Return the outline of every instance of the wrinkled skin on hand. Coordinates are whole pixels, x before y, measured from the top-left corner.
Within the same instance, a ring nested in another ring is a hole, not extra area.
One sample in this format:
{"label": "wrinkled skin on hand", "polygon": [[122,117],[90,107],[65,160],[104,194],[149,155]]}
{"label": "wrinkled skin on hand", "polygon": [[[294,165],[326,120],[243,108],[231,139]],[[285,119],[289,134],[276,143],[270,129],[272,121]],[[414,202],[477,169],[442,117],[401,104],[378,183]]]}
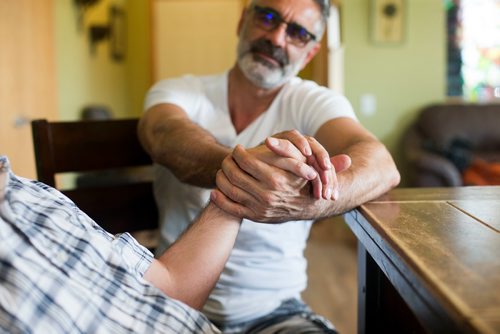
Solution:
{"label": "wrinkled skin on hand", "polygon": [[217,189],[212,192],[211,200],[224,210],[239,217],[246,218],[261,222],[278,222],[309,218],[307,208],[314,205],[316,201],[325,200],[334,200],[338,195],[336,173],[348,168],[351,162],[348,156],[340,155],[330,159],[327,152],[314,138],[303,136],[296,131],[292,130],[267,138],[265,144],[249,149],[245,149],[238,145],[228,157],[224,160],[216,178]]}

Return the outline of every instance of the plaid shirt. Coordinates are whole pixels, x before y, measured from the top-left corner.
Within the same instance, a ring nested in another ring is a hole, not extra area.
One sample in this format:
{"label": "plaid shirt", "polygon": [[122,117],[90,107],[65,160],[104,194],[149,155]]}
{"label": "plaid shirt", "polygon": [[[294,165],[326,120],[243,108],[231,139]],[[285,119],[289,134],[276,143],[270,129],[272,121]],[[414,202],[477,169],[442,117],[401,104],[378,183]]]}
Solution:
{"label": "plaid shirt", "polygon": [[114,236],[107,233],[65,196],[56,190],[39,182],[17,177],[10,171],[7,158],[0,156],[0,332],[17,333],[79,333],[83,332],[120,333],[128,332],[139,333],[208,333],[217,332],[216,328],[200,313],[180,302],[170,298],[142,278],[152,260],[152,254],[127,233]]}

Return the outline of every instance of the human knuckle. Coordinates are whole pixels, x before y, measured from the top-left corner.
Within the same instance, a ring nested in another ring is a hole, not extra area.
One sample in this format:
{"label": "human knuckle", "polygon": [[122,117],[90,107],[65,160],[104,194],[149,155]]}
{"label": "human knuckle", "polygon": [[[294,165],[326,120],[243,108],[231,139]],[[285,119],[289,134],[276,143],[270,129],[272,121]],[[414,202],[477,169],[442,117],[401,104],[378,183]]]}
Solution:
{"label": "human knuckle", "polygon": [[216,173],[216,181],[217,185],[221,185],[223,182],[225,177],[224,173],[220,170],[219,169]]}
{"label": "human knuckle", "polygon": [[252,161],[249,157],[245,156],[242,156],[238,161],[238,166],[243,169],[248,169],[252,167],[253,165]]}
{"label": "human knuckle", "polygon": [[291,141],[287,140],[283,142],[283,144],[286,149],[286,150],[291,151],[295,146]]}
{"label": "human knuckle", "polygon": [[317,142],[316,138],[312,136],[308,135],[303,136],[306,137],[304,138],[311,142]]}
{"label": "human knuckle", "polygon": [[224,158],[221,164],[221,168],[223,169],[228,167],[232,159],[233,158],[227,157],[225,158]]}
{"label": "human knuckle", "polygon": [[262,195],[262,201],[266,207],[267,206],[270,205],[274,203],[274,200],[275,196],[271,193],[273,192],[267,192]]}
{"label": "human knuckle", "polygon": [[238,206],[238,207],[235,208],[235,212],[238,217],[245,217],[245,213],[243,208]]}
{"label": "human knuckle", "polygon": [[270,176],[272,176],[269,181],[269,186],[273,189],[279,189],[281,188],[283,183],[284,183],[283,179],[281,175],[277,173],[274,173]]}
{"label": "human knuckle", "polygon": [[276,189],[280,190],[284,188],[288,182],[288,178],[287,176],[282,174],[278,174],[276,177],[275,184]]}
{"label": "human knuckle", "polygon": [[229,195],[233,201],[239,202],[239,192],[237,188],[233,186],[229,188]]}
{"label": "human knuckle", "polygon": [[237,174],[231,169],[228,169],[224,171],[223,172],[222,178],[223,177],[227,178],[230,182],[234,182],[237,178]]}

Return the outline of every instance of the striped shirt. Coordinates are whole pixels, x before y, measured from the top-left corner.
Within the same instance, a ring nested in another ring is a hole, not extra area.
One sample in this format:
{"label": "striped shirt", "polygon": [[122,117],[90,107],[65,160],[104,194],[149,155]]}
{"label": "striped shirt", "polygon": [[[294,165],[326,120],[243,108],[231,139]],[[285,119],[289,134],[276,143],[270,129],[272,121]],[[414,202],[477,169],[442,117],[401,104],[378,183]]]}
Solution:
{"label": "striped shirt", "polygon": [[0,332],[19,333],[209,333],[218,331],[201,313],[176,300],[172,299],[142,278],[152,260],[152,254],[127,233],[113,236],[105,231],[75,205],[72,201],[56,190],[41,183],[16,176],[10,171],[7,158],[0,156]]}

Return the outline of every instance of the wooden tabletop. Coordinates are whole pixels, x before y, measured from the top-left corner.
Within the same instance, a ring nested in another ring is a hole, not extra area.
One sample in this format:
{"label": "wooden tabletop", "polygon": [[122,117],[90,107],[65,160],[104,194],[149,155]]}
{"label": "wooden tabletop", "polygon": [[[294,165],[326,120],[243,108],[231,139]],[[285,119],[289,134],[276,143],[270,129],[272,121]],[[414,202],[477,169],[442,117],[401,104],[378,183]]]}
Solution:
{"label": "wooden tabletop", "polygon": [[394,253],[412,272],[412,276],[417,277],[421,285],[433,296],[458,324],[464,325],[467,331],[486,333],[500,333],[500,187],[465,187],[461,188],[436,188],[396,189],[376,200],[363,205],[357,210],[369,223],[368,229],[373,229],[369,236],[377,243],[377,238],[383,241],[386,253]]}

